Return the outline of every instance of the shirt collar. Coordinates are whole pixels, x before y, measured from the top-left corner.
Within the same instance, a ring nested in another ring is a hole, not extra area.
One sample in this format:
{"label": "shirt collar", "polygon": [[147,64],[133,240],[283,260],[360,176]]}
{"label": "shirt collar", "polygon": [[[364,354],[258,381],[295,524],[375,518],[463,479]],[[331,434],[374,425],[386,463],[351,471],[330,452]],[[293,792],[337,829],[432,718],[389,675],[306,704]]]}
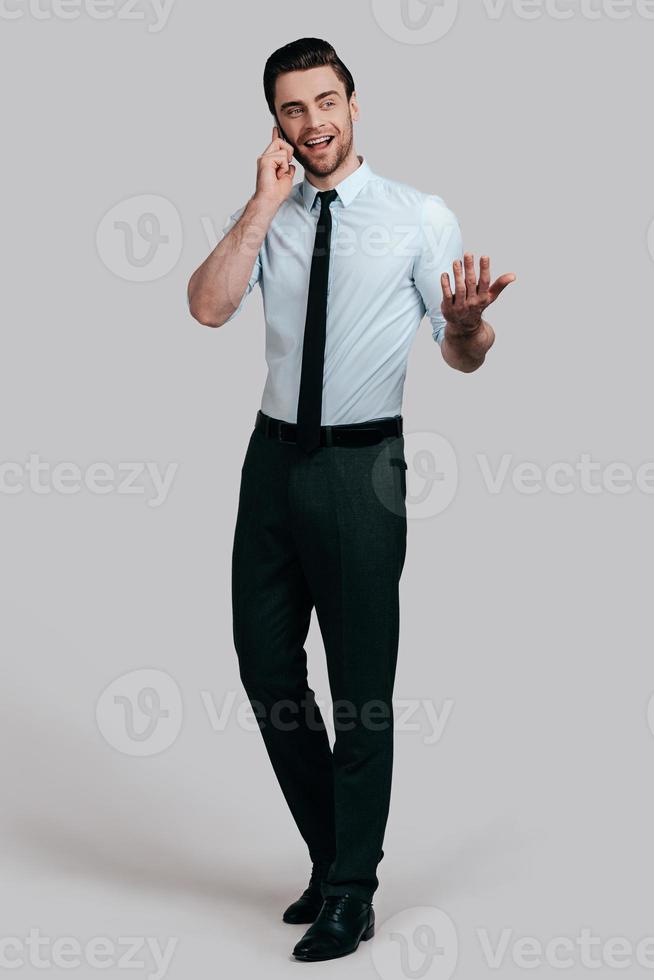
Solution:
{"label": "shirt collar", "polygon": [[[366,183],[374,175],[364,156],[358,155],[360,163],[359,167],[333,188],[337,191],[341,204],[346,207],[352,202]],[[309,182],[305,173],[301,187],[305,207],[308,211],[312,210],[319,189]]]}

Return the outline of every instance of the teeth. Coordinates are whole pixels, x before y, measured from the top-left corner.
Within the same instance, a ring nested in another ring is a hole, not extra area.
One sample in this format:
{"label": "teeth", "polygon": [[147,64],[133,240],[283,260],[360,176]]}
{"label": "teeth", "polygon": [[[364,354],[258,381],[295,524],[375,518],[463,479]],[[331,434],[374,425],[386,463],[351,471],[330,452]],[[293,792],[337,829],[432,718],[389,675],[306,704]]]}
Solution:
{"label": "teeth", "polygon": [[312,146],[313,145],[317,145],[324,142],[327,142],[331,137],[327,136],[319,139],[308,141],[306,145]]}

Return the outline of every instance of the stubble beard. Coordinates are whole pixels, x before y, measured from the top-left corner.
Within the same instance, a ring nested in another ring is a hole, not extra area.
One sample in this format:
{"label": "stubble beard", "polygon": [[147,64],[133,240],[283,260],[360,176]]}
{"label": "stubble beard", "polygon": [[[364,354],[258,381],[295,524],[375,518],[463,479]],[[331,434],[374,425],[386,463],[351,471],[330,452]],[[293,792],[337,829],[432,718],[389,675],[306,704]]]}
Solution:
{"label": "stubble beard", "polygon": [[[335,137],[329,149],[330,157],[322,161],[309,159],[297,146],[294,155],[303,167],[305,171],[317,177],[326,177],[337,170],[350,153],[353,143],[353,126],[350,118],[348,129],[341,142],[339,142],[339,137]],[[335,156],[331,155],[332,148],[336,149]]]}

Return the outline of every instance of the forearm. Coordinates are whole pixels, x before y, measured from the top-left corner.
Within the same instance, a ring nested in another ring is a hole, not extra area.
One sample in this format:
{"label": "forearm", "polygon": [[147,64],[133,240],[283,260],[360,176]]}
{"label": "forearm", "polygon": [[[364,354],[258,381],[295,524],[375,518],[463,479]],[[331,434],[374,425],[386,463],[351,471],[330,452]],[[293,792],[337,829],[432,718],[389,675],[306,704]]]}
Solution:
{"label": "forearm", "polygon": [[252,273],[255,261],[276,210],[272,205],[253,196],[248,202],[241,217],[193,274],[188,282],[188,299],[191,315],[202,324],[214,327],[221,326],[235,310],[242,298]]}
{"label": "forearm", "polygon": [[479,368],[484,361],[487,352],[495,341],[495,334],[491,325],[482,318],[477,327],[472,330],[464,330],[459,326],[447,321],[441,348],[442,356],[450,366],[465,373],[469,373]]}

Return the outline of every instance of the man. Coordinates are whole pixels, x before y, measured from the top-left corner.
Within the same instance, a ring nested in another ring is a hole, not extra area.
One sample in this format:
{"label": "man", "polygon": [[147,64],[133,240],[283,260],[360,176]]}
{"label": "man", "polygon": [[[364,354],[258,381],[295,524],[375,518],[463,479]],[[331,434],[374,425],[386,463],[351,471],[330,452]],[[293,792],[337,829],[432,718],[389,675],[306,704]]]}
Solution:
{"label": "man", "polygon": [[[463,256],[457,219],[441,198],[378,175],[354,149],[353,124],[360,116],[352,76],[328,42],[304,37],[274,52],[265,64],[264,91],[275,122],[270,143],[257,161],[256,192],[225,226],[223,238],[189,280],[188,297],[190,312],[200,323],[218,328],[234,318],[257,282],[263,292],[268,376],[243,464],[232,560],[233,631],[241,678],[256,715],[274,771],[313,862],[308,888],[284,913],[285,922],[312,923],[293,950],[296,959],[314,960],[346,955],[374,933],[373,897],[389,808],[393,749],[392,697],[399,636],[399,582],[406,551],[406,480],[401,405],[408,352],[425,312],[446,363],[463,372],[477,370],[494,340],[494,330],[481,314],[515,276],[509,273],[490,283],[489,257],[481,257],[478,283],[472,254]],[[315,607],[326,654],[335,732],[333,752],[307,676],[306,637]],[[295,185],[293,157],[305,168],[303,181]],[[454,293],[447,273],[453,267]]]}

